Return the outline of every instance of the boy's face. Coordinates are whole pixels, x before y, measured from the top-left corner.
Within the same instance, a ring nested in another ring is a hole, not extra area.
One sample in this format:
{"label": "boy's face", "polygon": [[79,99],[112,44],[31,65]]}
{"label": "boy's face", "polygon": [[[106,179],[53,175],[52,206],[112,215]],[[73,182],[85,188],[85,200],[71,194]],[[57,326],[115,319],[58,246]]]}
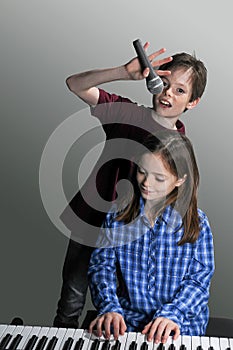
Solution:
{"label": "boy's face", "polygon": [[186,70],[183,68],[177,68],[171,71],[171,75],[162,78],[164,84],[164,88],[161,94],[155,95],[153,97],[153,107],[157,114],[162,117],[168,118],[177,117],[184,112],[185,109],[191,109],[199,102],[199,98],[191,103],[190,100],[192,93],[192,86],[191,71],[190,69]]}

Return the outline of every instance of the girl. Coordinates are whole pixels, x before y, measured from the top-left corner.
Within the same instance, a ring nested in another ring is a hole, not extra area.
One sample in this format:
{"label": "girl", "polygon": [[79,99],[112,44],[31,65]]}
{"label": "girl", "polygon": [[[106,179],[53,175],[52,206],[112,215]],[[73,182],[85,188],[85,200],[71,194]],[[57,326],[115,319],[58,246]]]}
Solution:
{"label": "girl", "polygon": [[99,316],[89,326],[90,333],[96,325],[98,337],[102,335],[103,328],[108,339],[112,328],[115,338],[126,331],[142,331],[150,342],[154,337],[156,343],[161,342],[165,343],[169,335],[173,334],[175,340],[180,334],[187,335],[204,335],[209,316],[208,305],[210,281],[214,271],[214,255],[212,234],[207,217],[197,206],[197,192],[199,181],[199,173],[192,145],[187,137],[176,132],[171,132],[156,136],[150,136],[144,144],[143,151],[137,162],[136,171],[133,183],[134,191],[128,204],[121,210],[116,210],[108,213],[102,231],[102,248],[95,249],[92,254],[88,273],[93,304],[97,308]]}

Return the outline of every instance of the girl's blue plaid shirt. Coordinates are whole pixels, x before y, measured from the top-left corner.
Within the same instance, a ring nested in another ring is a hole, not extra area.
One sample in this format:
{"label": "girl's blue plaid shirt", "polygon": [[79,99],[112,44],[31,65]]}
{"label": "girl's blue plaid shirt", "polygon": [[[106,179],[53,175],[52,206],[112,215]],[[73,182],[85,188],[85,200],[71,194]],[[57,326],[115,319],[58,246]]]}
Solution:
{"label": "girl's blue plaid shirt", "polygon": [[[127,331],[141,331],[148,322],[157,317],[165,317],[174,321],[179,325],[181,334],[192,335],[204,335],[209,316],[208,305],[210,281],[214,271],[214,252],[212,232],[206,215],[199,209],[200,232],[199,237],[194,244],[186,243],[181,246],[177,244],[183,235],[182,218],[178,212],[168,206],[160,217],[156,219],[153,227],[151,227],[144,213],[144,205],[141,199],[140,214],[134,222],[126,225],[122,222],[114,220],[116,213],[110,212],[107,216],[102,230],[101,243],[106,248],[96,248],[91,257],[88,275],[93,302],[100,315],[109,312],[117,312],[123,315],[127,326]],[[120,268],[120,279],[116,277]]]}

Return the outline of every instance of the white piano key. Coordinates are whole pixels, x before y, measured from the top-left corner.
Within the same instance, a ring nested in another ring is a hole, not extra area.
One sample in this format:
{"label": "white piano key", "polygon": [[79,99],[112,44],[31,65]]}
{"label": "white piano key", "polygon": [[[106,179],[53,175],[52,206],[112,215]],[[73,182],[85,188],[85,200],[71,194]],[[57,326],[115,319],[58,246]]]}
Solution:
{"label": "white piano key", "polygon": [[61,345],[65,336],[66,332],[67,334],[67,329],[65,328],[58,328],[57,333],[55,335],[58,339],[56,344],[54,350],[59,350],[61,347]]}
{"label": "white piano key", "polygon": [[165,350],[168,350],[170,345],[174,342],[173,341],[172,336],[169,336],[166,343],[164,344],[165,348]]}
{"label": "white piano key", "polygon": [[13,343],[14,337],[15,337],[19,334],[21,334],[23,330],[24,326],[20,326],[22,325],[18,326],[15,326],[15,327],[12,333],[10,334],[12,334],[12,338],[8,344],[7,345],[5,349],[9,349],[9,346],[10,348],[12,341]]}
{"label": "white piano key", "polygon": [[[126,333],[125,331],[124,335],[119,335],[118,339],[121,344],[120,350],[124,350],[125,348],[128,335],[127,331]],[[113,346],[115,344],[115,340],[114,342]]]}
{"label": "white piano key", "polygon": [[173,338],[173,343],[175,347],[176,350],[179,350],[181,345],[182,338],[180,335],[175,341]]}
{"label": "white piano key", "polygon": [[7,325],[3,324],[1,325],[0,326],[0,341],[2,336],[2,335],[7,327]]}
{"label": "white piano key", "polygon": [[188,350],[192,350],[192,348],[191,337],[189,336],[184,335],[180,337],[182,338],[181,342],[181,345],[185,345],[186,349]]}
{"label": "white piano key", "polygon": [[137,350],[141,350],[140,349],[142,345],[146,340],[146,336],[145,335],[141,333],[137,333],[136,336]]}
{"label": "white piano key", "polygon": [[229,341],[230,349],[233,350],[233,338],[229,338]]}
{"label": "white piano key", "polygon": [[[73,337],[72,337],[74,341],[72,345],[71,350],[73,350],[77,342],[80,338],[84,339],[84,329],[76,329],[75,328],[74,333]],[[87,344],[88,344],[89,340],[86,339]]]}
{"label": "white piano key", "polygon": [[200,346],[201,346],[201,340],[199,336],[192,336],[191,338],[191,342],[192,350],[197,350],[197,347]]}
{"label": "white piano key", "polygon": [[130,344],[134,341],[136,341],[137,333],[135,332],[129,332],[128,334],[127,332],[127,337],[125,345],[125,349],[128,350],[130,346]]}
{"label": "white piano key", "polygon": [[210,344],[210,338],[205,336],[202,336],[201,339],[201,345],[203,350],[209,350]]}
{"label": "white piano key", "polygon": [[21,333],[22,337],[23,337],[18,345],[17,349],[19,350],[24,348],[25,345],[33,328],[32,326],[25,326],[22,331]]}
{"label": "white piano key", "polygon": [[56,350],[58,349],[62,349],[64,345],[68,338],[72,338],[74,337],[75,329],[73,328],[59,328],[57,334],[57,338],[58,336],[59,340],[56,345]]}
{"label": "white piano key", "polygon": [[229,348],[229,342],[228,338],[220,338],[220,348],[221,350],[225,350]]}
{"label": "white piano key", "polygon": [[210,337],[210,347],[211,345],[214,349],[215,350],[220,350],[220,342],[218,337]]}
{"label": "white piano key", "polygon": [[[82,350],[88,350],[92,343],[93,343],[93,339],[91,343],[92,334],[90,333],[86,330],[83,331],[82,339],[84,340],[84,344],[83,345]],[[97,338],[96,336],[95,338]]]}

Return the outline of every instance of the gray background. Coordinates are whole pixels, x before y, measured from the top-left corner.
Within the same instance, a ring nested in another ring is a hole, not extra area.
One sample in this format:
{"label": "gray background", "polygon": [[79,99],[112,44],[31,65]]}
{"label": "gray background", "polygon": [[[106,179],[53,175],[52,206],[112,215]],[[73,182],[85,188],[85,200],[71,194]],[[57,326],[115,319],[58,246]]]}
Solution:
{"label": "gray background", "polygon": [[[189,1],[185,0],[169,1],[120,1],[48,0],[0,0],[1,72],[1,229],[0,262],[1,293],[0,302],[0,323],[8,323],[16,315],[23,317],[26,324],[51,325],[61,287],[61,271],[68,241],[67,237],[52,223],[45,210],[41,199],[39,185],[39,170],[42,153],[47,142],[54,130],[71,115],[84,108],[84,104],[68,91],[65,85],[65,78],[73,73],[91,69],[115,66],[125,63],[134,56],[132,41],[138,38],[152,42],[149,52],[166,46],[168,55],[181,51],[193,52],[206,63],[208,70],[208,86],[201,103],[194,110],[181,117],[194,144],[201,173],[199,205],[207,214],[211,223],[214,236],[216,253],[216,270],[211,289],[210,308],[212,316],[233,317],[232,253],[233,249],[232,218],[233,195],[232,176],[233,172],[232,149],[232,76],[233,51],[232,46],[232,5],[230,0],[219,1],[203,0]],[[115,82],[104,86],[111,91],[123,94],[146,105],[151,105],[151,96],[146,90],[143,82]],[[69,199],[77,189],[77,165],[82,156],[82,148],[74,147],[67,158],[64,173],[65,192]],[[88,298],[87,307],[91,304]]]}

